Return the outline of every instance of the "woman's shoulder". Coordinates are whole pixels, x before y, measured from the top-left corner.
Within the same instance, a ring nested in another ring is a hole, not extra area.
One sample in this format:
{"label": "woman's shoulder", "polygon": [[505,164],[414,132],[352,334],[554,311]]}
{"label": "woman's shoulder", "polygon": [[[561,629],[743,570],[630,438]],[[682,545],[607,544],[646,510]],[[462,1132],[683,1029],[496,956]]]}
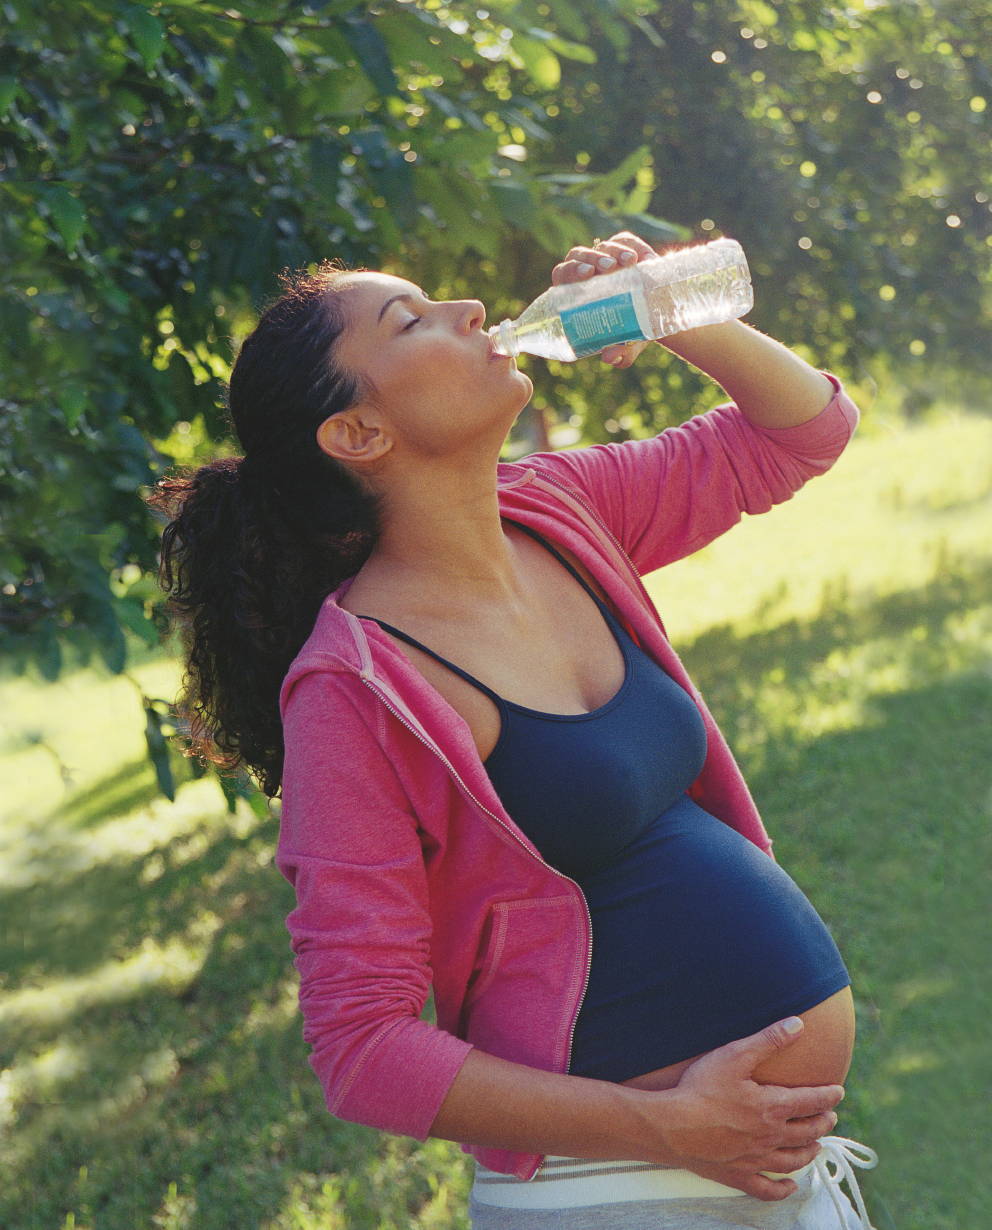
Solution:
{"label": "woman's shoulder", "polygon": [[348,690],[354,682],[359,684],[363,666],[363,655],[356,636],[353,618],[335,600],[334,595],[329,595],[319,608],[312,630],[287,668],[281,687],[280,706],[283,710],[292,691],[301,680],[310,675],[317,675],[323,678],[326,688]]}

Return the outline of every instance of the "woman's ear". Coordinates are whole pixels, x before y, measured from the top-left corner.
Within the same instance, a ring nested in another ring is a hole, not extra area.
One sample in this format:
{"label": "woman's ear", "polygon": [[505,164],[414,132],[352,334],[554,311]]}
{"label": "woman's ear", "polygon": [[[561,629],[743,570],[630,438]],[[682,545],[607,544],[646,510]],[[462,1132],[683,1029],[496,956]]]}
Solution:
{"label": "woman's ear", "polygon": [[390,451],[393,442],[373,415],[356,406],[328,417],[319,426],[316,433],[316,440],[323,452],[337,460],[350,465],[360,466],[378,462]]}

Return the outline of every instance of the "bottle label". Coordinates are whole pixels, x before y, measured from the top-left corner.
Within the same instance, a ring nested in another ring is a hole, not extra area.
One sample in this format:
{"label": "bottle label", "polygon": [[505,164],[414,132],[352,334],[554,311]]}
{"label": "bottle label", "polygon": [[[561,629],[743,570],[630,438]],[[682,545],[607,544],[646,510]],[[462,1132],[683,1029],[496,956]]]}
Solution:
{"label": "bottle label", "polygon": [[561,320],[564,332],[577,358],[595,354],[610,345],[633,340],[643,340],[648,337],[639,324],[633,294],[626,292],[561,311]]}

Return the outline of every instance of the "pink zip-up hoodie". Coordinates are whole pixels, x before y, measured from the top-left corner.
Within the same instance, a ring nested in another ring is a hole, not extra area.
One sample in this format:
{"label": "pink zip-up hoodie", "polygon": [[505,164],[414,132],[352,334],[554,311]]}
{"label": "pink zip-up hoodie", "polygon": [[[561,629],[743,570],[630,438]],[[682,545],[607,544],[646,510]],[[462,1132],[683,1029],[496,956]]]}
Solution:
{"label": "pink zip-up hoodie", "polygon": [[[324,601],[310,636],[287,673],[280,698],[285,740],[282,817],[276,864],[294,887],[297,905],[287,919],[299,977],[305,1039],[332,1115],[424,1140],[447,1092],[471,1048],[543,1070],[567,1072],[573,1030],[588,976],[592,938],[588,911],[579,885],[548,865],[507,813],[488,778],[467,725],[374,621],[360,619],[338,605],[348,582]],[[768,851],[771,845],[732,754],[674,651],[639,577],[700,549],[747,514],[763,513],[834,464],[857,423],[857,409],[831,376],[836,392],[820,415],[798,426],[776,430],[754,426],[730,403],[647,439],[532,456],[498,467],[500,509],[573,554],[597,581],[632,638],[695,698],[706,726],[709,754],[690,794],[700,805]],[[466,1145],[487,1168],[532,1179],[542,1156]],[[433,985],[437,1025],[420,1018]]]}

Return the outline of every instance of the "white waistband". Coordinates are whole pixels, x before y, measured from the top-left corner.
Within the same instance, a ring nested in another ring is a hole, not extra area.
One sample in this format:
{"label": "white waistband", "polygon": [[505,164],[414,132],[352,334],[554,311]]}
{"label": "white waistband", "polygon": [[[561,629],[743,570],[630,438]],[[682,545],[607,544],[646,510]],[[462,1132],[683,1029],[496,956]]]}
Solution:
{"label": "white waistband", "polygon": [[[472,1196],[476,1203],[514,1209],[549,1210],[646,1200],[741,1197],[739,1190],[699,1176],[692,1171],[636,1161],[595,1161],[548,1155],[530,1182],[494,1172],[477,1163]],[[838,1215],[840,1228],[848,1225],[839,1191],[841,1182],[846,1182],[856,1205],[862,1230],[872,1230],[853,1168],[871,1169],[878,1163],[877,1155],[869,1148],[847,1138],[827,1136],[820,1139],[821,1151],[812,1163],[788,1176],[798,1180],[813,1170],[827,1188]]]}
{"label": "white waistband", "polygon": [[740,1191],[697,1175],[691,1171],[635,1161],[593,1161],[548,1155],[533,1179],[525,1182],[514,1177],[489,1171],[478,1164],[472,1194],[476,1202],[506,1208],[546,1210],[643,1200],[741,1196]]}

